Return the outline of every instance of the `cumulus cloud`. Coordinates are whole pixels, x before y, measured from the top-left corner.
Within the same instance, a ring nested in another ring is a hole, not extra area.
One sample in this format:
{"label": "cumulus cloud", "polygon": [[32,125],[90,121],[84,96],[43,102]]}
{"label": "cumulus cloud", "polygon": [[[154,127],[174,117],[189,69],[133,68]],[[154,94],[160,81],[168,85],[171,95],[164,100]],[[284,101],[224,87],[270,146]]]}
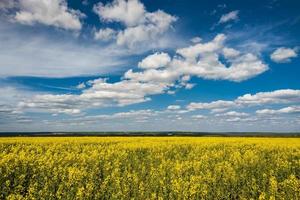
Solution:
{"label": "cumulus cloud", "polygon": [[[142,70],[136,72],[131,69],[126,72],[120,81],[112,83],[107,82],[107,79],[98,79],[89,82],[91,87],[82,90],[82,94],[78,95],[67,94],[61,95],[56,95],[52,94],[46,95],[37,95],[31,100],[24,102],[21,106],[29,108],[38,108],[58,113],[75,114],[79,113],[79,110],[95,107],[100,107],[116,105],[121,106],[149,101],[151,95],[166,93],[172,89],[183,88],[190,89],[195,85],[188,82],[192,76],[196,76],[208,79],[216,79],[238,81],[244,80],[263,72],[267,67],[258,58],[251,54],[242,54],[236,50],[227,48],[224,43],[226,36],[221,34],[215,37],[212,41],[205,43],[200,43],[193,46],[177,50],[177,54],[171,59],[169,55],[165,53],[155,53],[142,60],[138,65]],[[191,103],[188,107],[189,110],[202,109],[210,109],[214,112],[220,112],[233,106],[236,102],[226,101],[217,101],[209,103]],[[228,50],[227,55],[228,59],[232,64],[228,67],[219,60],[219,56]],[[241,97],[239,101],[247,98]]]}
{"label": "cumulus cloud", "polygon": [[170,63],[171,59],[169,55],[166,53],[157,53],[150,55],[145,58],[140,62],[139,61],[138,65],[140,68],[149,69],[153,68],[154,69],[158,68],[163,67]]}
{"label": "cumulus cloud", "polygon": [[258,118],[254,117],[243,118],[239,117],[235,117],[231,118],[228,118],[224,121],[231,122],[255,122],[259,120]]}
{"label": "cumulus cloud", "polygon": [[287,48],[283,47],[279,47],[281,48],[276,49],[270,56],[273,61],[279,63],[289,62],[292,59],[290,58],[294,58],[297,57],[297,53],[295,49]]}
{"label": "cumulus cloud", "polygon": [[300,90],[287,89],[283,89],[281,90],[277,90],[270,92],[260,92],[253,95],[249,94],[246,94],[237,98],[235,101],[237,104],[248,105],[255,105],[272,104],[287,103],[291,103],[300,102]]}
{"label": "cumulus cloud", "polygon": [[181,107],[182,106],[176,105],[170,105],[166,108],[169,110],[179,110]]}
{"label": "cumulus cloud", "polygon": [[[125,73],[124,78],[145,82],[153,82],[165,84],[168,86],[173,86],[175,81],[180,79],[180,77],[186,77],[195,76],[206,79],[223,80],[227,80],[239,82],[250,78],[262,73],[268,69],[268,66],[261,61],[256,55],[249,53],[241,53],[234,49],[226,47],[224,43],[226,38],[225,34],[218,34],[212,41],[205,43],[200,43],[184,48],[179,49],[175,52],[178,54],[174,56],[170,63],[167,55],[155,54],[150,56],[145,59],[145,63],[151,63],[151,69],[148,64],[145,70],[141,72],[134,72],[132,69]],[[220,58],[224,53],[225,51],[227,62],[229,66],[221,62]],[[187,85],[187,81],[181,81],[182,85],[190,88],[194,85]],[[166,65],[162,67],[162,57]],[[155,64],[154,64],[150,61],[155,61]],[[157,64],[159,59],[159,65]]]}
{"label": "cumulus cloud", "polygon": [[146,12],[144,5],[140,1],[136,0],[115,0],[111,3],[107,3],[105,6],[102,2],[94,6],[94,10],[99,16],[101,20],[108,23],[113,22],[119,22],[125,25],[125,28],[121,30],[114,30],[118,33],[116,36],[116,43],[119,45],[124,45],[129,47],[133,47],[138,44],[144,42],[154,41],[159,36],[165,33],[172,26],[170,25],[178,19],[173,16],[168,14],[161,10],[158,10],[154,12]]}
{"label": "cumulus cloud", "polygon": [[[249,122],[258,122],[255,125],[256,128],[267,122],[273,124],[277,123],[282,124],[282,119],[265,115],[299,113],[299,106],[295,104],[282,109],[274,110],[261,111],[262,115],[257,112],[258,115],[252,117],[249,113],[234,111],[230,111],[213,115],[207,114],[200,114],[196,113],[191,115],[187,115],[188,110],[183,110],[177,105],[170,105],[172,109],[166,109],[161,111],[157,111],[148,109],[138,110],[131,110],[123,112],[119,112],[108,114],[88,115],[82,111],[89,108],[97,108],[105,105],[103,103],[111,104],[114,99],[124,100],[129,98],[122,93],[118,98],[116,92],[110,93],[110,88],[115,86],[111,83],[107,83],[107,79],[97,79],[90,82],[91,88],[85,89],[81,95],[69,95],[29,94],[24,94],[20,91],[12,88],[1,89],[6,95],[0,99],[0,115],[1,121],[7,124],[5,120],[13,122],[14,127],[19,123],[30,123],[35,126],[43,122],[26,116],[26,111],[35,112],[42,112],[53,113],[50,119],[45,121],[45,125],[49,125],[61,127],[67,124],[70,125],[86,127],[85,129],[91,125],[97,125],[102,128],[107,125],[118,124],[125,122],[133,125],[132,130],[135,130],[137,123],[145,123],[154,125],[156,128],[161,127],[157,123],[163,121],[167,123],[180,120],[180,126],[185,129],[201,127],[201,129],[213,126],[220,126],[220,131],[224,131],[224,126],[230,125],[229,130],[232,130],[232,122],[236,125],[249,125]],[[58,113],[72,115],[72,117],[67,117],[63,119],[55,117]],[[203,105],[202,108],[206,108],[210,107],[217,108],[221,108],[215,103],[208,105]],[[286,102],[295,103],[299,102],[294,97],[287,101],[275,101],[278,102]],[[124,93],[133,90],[134,87],[127,90],[123,85]],[[288,120],[294,120],[296,116],[292,114]],[[10,105],[2,105],[3,102],[10,102]],[[296,94],[289,93],[285,96],[293,96]],[[116,126],[112,126],[112,130],[116,130]],[[269,105],[269,104],[261,104],[258,106]],[[272,96],[267,94],[264,98]],[[21,101],[23,103],[14,104]],[[244,107],[249,105],[247,102]],[[98,125],[101,121],[101,126]],[[94,91],[89,91],[91,89]]]}
{"label": "cumulus cloud", "polygon": [[239,19],[238,18],[239,11],[237,10],[233,11],[232,11],[226,14],[222,15],[219,21],[219,24],[226,23],[230,21],[234,21]]}
{"label": "cumulus cloud", "polygon": [[159,94],[163,93],[166,88],[164,85],[160,85],[152,83],[146,83],[138,82],[130,80],[123,80],[119,82],[113,83],[108,83],[106,79],[97,79],[91,82],[90,81],[91,87],[90,88],[83,90],[82,94],[78,95],[72,94],[63,94],[59,95],[53,94],[47,94],[35,95],[33,98],[20,102],[18,106],[23,109],[35,109],[40,110],[44,112],[59,113],[72,114],[77,114],[86,109],[91,108],[96,108],[108,106],[121,106],[143,102],[150,100],[148,95]]}
{"label": "cumulus cloud", "polygon": [[218,117],[245,117],[249,116],[249,114],[244,112],[228,111],[230,112],[216,114],[215,116]]}
{"label": "cumulus cloud", "polygon": [[279,109],[265,109],[257,110],[256,113],[262,115],[266,115],[281,114],[285,114],[300,113],[300,106],[288,106],[290,107],[286,107]]}
{"label": "cumulus cloud", "polygon": [[72,99],[73,96],[68,94],[62,95],[42,94],[38,94],[40,95],[35,95],[33,98],[27,99],[18,103],[18,108],[22,109],[30,109],[35,110],[36,107],[37,111],[47,112],[54,113],[62,113],[71,115],[75,114],[79,114],[81,111],[76,104],[76,99]]}
{"label": "cumulus cloud", "polygon": [[111,40],[115,38],[117,33],[116,31],[110,28],[107,28],[103,29],[99,29],[96,33],[95,31],[94,38],[97,40],[107,41]]}
{"label": "cumulus cloud", "polygon": [[122,45],[127,45],[128,47],[132,47],[137,44],[146,41],[155,41],[156,38],[166,32],[171,26],[171,24],[177,20],[177,18],[166,13],[164,11],[158,10],[158,11],[151,13],[146,13],[145,16],[145,22],[136,26],[132,27],[128,27],[122,31],[119,32],[117,38],[117,44]]}
{"label": "cumulus cloud", "polygon": [[[229,80],[239,82],[250,78],[262,73],[268,69],[268,66],[261,61],[257,56],[251,53],[245,53],[243,54],[236,50],[231,48],[230,49],[225,46],[224,45],[226,38],[225,34],[219,34],[210,42],[205,43],[201,43],[188,47],[177,50],[177,53],[185,59],[175,58],[172,64],[177,66],[181,66],[181,71],[188,74],[193,75],[207,79],[214,79]],[[231,65],[227,66],[220,61],[220,55],[224,54],[227,61]]]}
{"label": "cumulus cloud", "polygon": [[123,119],[128,119],[143,120],[147,119],[150,117],[156,116],[157,114],[156,112],[150,109],[145,109],[147,110],[131,110],[127,112],[119,112],[108,115],[99,115],[85,116],[81,118],[80,117],[80,121],[87,121],[94,122],[100,120],[104,120]]}
{"label": "cumulus cloud", "polygon": [[25,0],[18,0],[17,6],[18,10],[14,17],[15,21],[23,24],[32,25],[38,23],[61,28],[69,30],[79,30],[83,27],[79,19],[84,15],[80,11],[68,8],[66,0],[29,0],[31,1]]}
{"label": "cumulus cloud", "polygon": [[229,48],[225,47],[224,49],[223,47],[223,52],[222,52],[225,58],[230,59],[234,58],[240,55],[240,52],[239,51],[232,48]]}
{"label": "cumulus cloud", "polygon": [[191,39],[191,42],[194,43],[198,43],[202,41],[202,38],[198,37],[195,37]]}
{"label": "cumulus cloud", "polygon": [[207,109],[211,110],[218,109],[226,109],[231,108],[234,104],[235,103],[231,101],[227,101],[220,100],[216,101],[215,101],[207,103],[197,103],[193,102],[188,105],[187,108],[189,110],[200,110]]}
{"label": "cumulus cloud", "polygon": [[100,3],[94,6],[94,10],[99,16],[103,21],[112,22],[116,21],[117,22],[121,22],[128,26],[135,26],[141,23],[145,20],[145,15],[146,11],[144,6],[140,1],[136,0],[114,0],[114,1],[105,5],[104,4],[100,2]]}
{"label": "cumulus cloud", "polygon": [[[299,103],[300,101],[300,90],[284,89],[280,90],[276,90],[271,92],[261,92],[251,95],[253,94],[246,94],[242,96],[238,97],[234,100],[230,101],[219,100],[210,102],[193,102],[189,104],[186,108],[189,110],[202,110],[207,109],[212,111],[213,112],[222,112],[232,108],[240,108],[252,106],[259,106],[271,104],[288,104]],[[233,115],[238,113],[235,113],[231,112],[226,115],[231,114]]]}

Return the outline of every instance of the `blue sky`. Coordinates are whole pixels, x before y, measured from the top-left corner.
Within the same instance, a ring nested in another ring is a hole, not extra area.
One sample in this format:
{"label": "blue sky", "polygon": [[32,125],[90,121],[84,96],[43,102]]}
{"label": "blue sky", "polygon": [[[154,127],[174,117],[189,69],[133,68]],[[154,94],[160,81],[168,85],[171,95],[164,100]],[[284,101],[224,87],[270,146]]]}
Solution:
{"label": "blue sky", "polygon": [[1,0],[0,5],[0,131],[214,131],[300,131],[300,61],[299,57],[300,45],[300,2],[295,0],[287,1],[274,0],[233,2],[220,1],[146,0],[111,0],[107,1],[91,0],[76,0],[72,1],[60,0]]}

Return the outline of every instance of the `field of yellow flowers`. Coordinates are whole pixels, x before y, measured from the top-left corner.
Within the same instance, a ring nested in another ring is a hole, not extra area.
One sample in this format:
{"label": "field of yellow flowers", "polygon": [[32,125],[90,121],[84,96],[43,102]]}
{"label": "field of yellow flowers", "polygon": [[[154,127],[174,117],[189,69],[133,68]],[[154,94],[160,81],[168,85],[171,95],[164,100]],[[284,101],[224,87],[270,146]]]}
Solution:
{"label": "field of yellow flowers", "polygon": [[235,199],[300,199],[300,138],[248,138],[216,137],[30,137],[14,137],[9,138],[0,138],[0,199],[117,199]]}

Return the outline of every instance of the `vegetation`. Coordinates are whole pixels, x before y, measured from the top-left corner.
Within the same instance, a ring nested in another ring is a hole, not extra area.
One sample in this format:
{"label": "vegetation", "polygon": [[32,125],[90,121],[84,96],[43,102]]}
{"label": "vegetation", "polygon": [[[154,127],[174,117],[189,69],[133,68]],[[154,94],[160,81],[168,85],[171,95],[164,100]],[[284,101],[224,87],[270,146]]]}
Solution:
{"label": "vegetation", "polygon": [[300,199],[300,138],[262,138],[214,137],[30,137],[12,137],[8,138],[0,138],[0,199],[130,199],[289,199]]}

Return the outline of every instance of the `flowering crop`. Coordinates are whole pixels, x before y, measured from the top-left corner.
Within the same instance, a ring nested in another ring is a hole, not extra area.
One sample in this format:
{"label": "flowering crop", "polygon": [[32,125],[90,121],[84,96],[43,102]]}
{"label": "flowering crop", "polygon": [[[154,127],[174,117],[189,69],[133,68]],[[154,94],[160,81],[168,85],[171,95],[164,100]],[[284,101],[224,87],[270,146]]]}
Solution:
{"label": "flowering crop", "polygon": [[37,138],[23,137],[17,138],[0,138],[0,199],[117,199],[254,199],[300,199],[300,138],[245,138],[203,137],[43,137]]}

